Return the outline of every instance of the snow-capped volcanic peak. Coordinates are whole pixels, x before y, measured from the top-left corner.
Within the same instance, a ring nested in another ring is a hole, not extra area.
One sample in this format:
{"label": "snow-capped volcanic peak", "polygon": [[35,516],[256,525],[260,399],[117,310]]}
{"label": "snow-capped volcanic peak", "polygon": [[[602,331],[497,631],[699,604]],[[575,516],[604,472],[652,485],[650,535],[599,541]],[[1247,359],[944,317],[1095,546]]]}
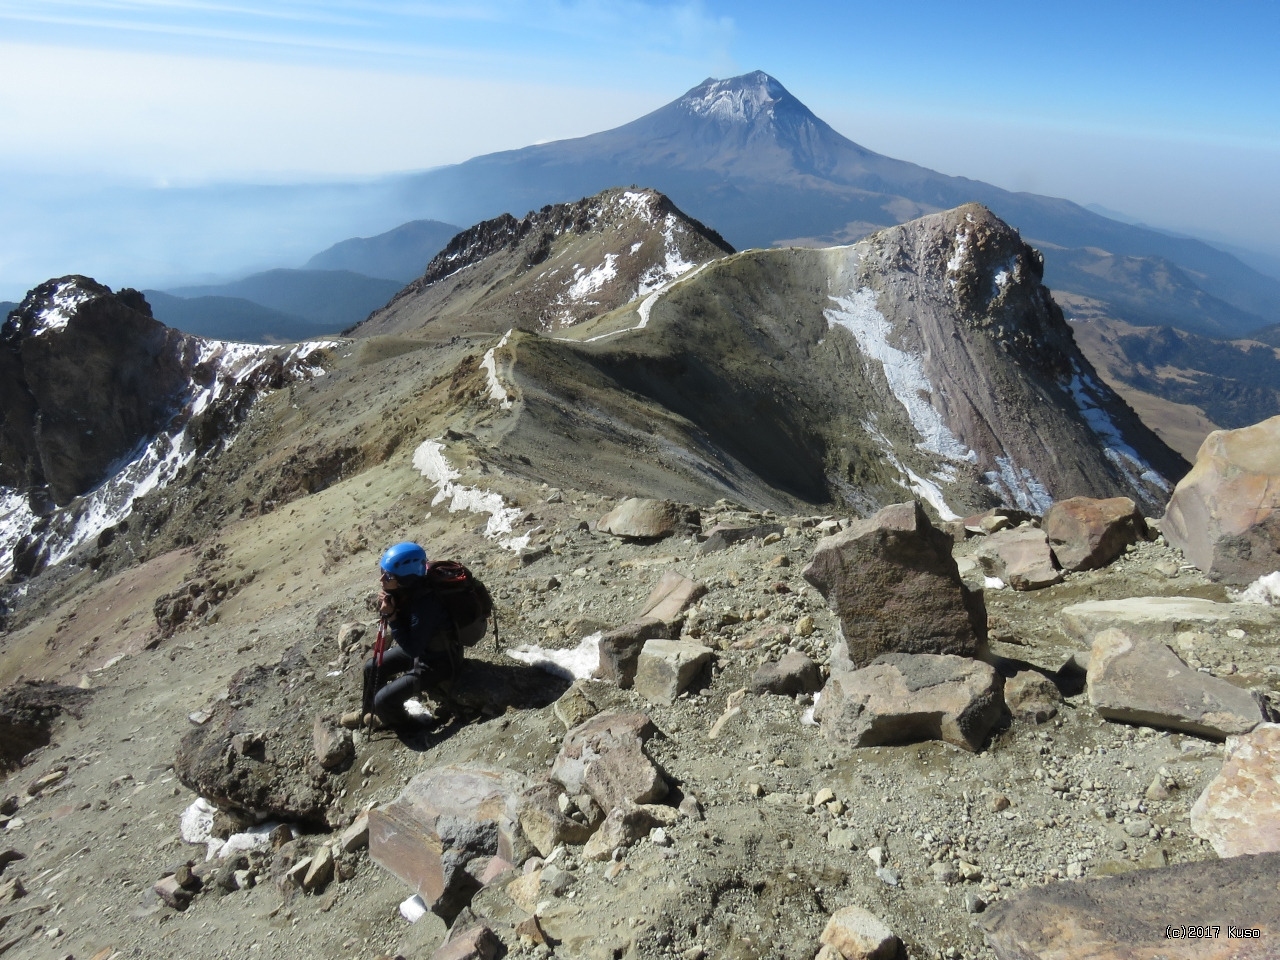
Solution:
{"label": "snow-capped volcanic peak", "polygon": [[749,122],[761,116],[771,113],[775,105],[788,94],[778,81],[763,72],[758,71],[747,76],[726,80],[709,79],[678,102],[693,115],[734,122]]}
{"label": "snow-capped volcanic peak", "polygon": [[81,285],[78,279],[69,277],[62,280],[44,295],[31,314],[28,328],[25,332],[29,336],[40,336],[44,334],[63,330],[80,307],[100,294],[99,292]]}

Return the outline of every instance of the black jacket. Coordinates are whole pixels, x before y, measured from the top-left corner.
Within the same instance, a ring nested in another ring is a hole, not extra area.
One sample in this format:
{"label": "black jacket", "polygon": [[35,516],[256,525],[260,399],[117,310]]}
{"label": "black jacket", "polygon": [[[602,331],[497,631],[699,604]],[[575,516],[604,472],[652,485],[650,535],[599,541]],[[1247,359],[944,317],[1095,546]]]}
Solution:
{"label": "black jacket", "polygon": [[415,658],[433,659],[450,651],[452,625],[448,613],[437,597],[431,591],[409,587],[395,591],[396,612],[388,621],[391,637],[397,645]]}

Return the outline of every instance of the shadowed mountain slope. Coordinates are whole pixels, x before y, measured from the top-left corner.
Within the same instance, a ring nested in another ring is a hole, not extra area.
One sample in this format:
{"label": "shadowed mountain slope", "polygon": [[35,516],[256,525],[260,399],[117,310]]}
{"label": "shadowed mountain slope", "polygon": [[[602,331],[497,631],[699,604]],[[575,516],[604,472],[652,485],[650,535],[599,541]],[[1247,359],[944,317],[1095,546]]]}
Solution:
{"label": "shadowed mountain slope", "polygon": [[405,284],[421,275],[427,263],[460,231],[459,227],[433,220],[415,220],[376,236],[344,240],[311,257],[303,267],[308,270],[348,271],[371,277],[395,280]]}

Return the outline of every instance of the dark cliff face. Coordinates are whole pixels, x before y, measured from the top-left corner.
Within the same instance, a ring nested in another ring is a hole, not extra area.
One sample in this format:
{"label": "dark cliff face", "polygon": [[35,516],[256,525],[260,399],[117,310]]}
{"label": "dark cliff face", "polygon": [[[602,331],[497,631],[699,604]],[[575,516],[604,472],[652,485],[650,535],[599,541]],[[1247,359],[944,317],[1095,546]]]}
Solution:
{"label": "dark cliff face", "polygon": [[88,278],[71,276],[46,282],[33,290],[7,320],[0,335],[0,485],[26,490],[44,488],[53,504],[62,505],[93,488],[169,419],[189,383],[182,361],[184,335],[154,320],[143,296],[132,289],[116,293]]}

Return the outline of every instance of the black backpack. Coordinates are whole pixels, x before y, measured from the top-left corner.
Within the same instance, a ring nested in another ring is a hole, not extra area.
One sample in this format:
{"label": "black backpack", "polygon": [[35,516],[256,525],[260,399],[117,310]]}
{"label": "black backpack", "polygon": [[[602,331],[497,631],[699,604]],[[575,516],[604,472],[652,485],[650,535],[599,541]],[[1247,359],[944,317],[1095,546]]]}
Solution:
{"label": "black backpack", "polygon": [[452,622],[453,639],[460,647],[471,647],[483,640],[487,633],[489,619],[493,619],[495,646],[498,646],[498,631],[493,601],[487,587],[464,565],[456,560],[429,561],[421,589],[435,596],[445,608]]}

